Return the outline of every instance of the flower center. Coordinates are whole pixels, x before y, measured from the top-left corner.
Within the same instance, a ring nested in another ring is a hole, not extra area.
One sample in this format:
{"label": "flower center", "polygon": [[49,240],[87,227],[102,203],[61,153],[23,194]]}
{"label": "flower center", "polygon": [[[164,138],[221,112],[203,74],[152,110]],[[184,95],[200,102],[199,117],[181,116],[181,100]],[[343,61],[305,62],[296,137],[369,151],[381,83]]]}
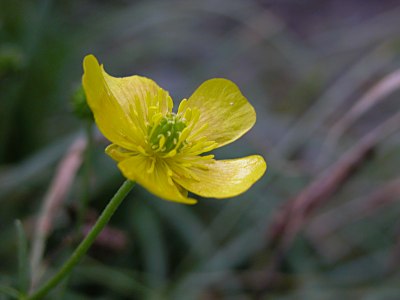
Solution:
{"label": "flower center", "polygon": [[156,123],[148,129],[149,131],[149,140],[152,150],[156,152],[167,153],[173,150],[179,151],[183,147],[184,143],[180,139],[182,132],[187,126],[184,120],[183,120],[174,113],[170,113],[163,117]]}

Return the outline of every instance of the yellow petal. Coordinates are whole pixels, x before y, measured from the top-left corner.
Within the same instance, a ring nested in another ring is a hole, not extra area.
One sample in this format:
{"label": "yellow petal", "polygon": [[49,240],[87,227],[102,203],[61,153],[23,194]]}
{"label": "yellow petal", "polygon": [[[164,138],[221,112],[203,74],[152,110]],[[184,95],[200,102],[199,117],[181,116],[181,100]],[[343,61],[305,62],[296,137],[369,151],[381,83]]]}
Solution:
{"label": "yellow petal", "polygon": [[107,154],[116,161],[119,162],[123,160],[125,160],[132,156],[138,154],[135,152],[133,152],[124,148],[121,147],[115,144],[110,144],[105,150],[106,154]]}
{"label": "yellow petal", "polygon": [[187,191],[182,189],[180,186],[176,185],[168,174],[170,172],[164,161],[159,159],[154,162],[155,157],[148,157],[141,155],[136,155],[120,162],[118,166],[125,177],[137,182],[152,193],[163,199],[188,204],[194,204],[197,202],[195,199],[187,198]]}
{"label": "yellow petal", "polygon": [[[147,78],[138,76],[133,76],[121,78],[115,78],[106,73],[93,55],[87,55],[84,60],[84,68],[83,85],[88,99],[88,103],[94,114],[96,122],[101,132],[111,141],[127,149],[134,150],[137,145],[144,147],[145,136],[147,135],[147,125],[149,114],[160,112],[164,114],[172,110],[172,100],[167,92],[162,89],[153,81]],[[151,106],[152,108],[150,113],[148,108]]]}
{"label": "yellow petal", "polygon": [[244,158],[227,160],[215,160],[205,161],[204,165],[200,168],[191,168],[190,171],[194,173],[197,180],[185,178],[184,177],[175,179],[179,184],[189,191],[204,197],[223,198],[233,197],[242,193],[249,189],[266,171],[266,163],[262,157],[257,155],[253,155]]}
{"label": "yellow petal", "polygon": [[112,93],[126,112],[128,112],[130,117],[136,119],[141,117],[148,121],[149,116],[148,115],[150,106],[152,109],[152,114],[150,117],[159,112],[164,115],[167,113],[172,111],[173,102],[168,92],[159,87],[154,81],[148,78],[136,75],[132,76],[119,78],[111,76],[103,70],[104,78]]}
{"label": "yellow petal", "polygon": [[84,62],[84,73],[82,82],[84,87],[88,103],[94,115],[97,125],[106,138],[113,142],[130,149],[132,144],[136,142],[133,138],[135,134],[134,128],[126,116],[126,114],[118,102],[110,91],[108,86],[105,81],[102,71],[95,57],[91,55],[85,57]]}
{"label": "yellow petal", "polygon": [[[205,81],[192,95],[188,100],[187,107],[192,108],[197,108],[200,112],[200,118],[193,130],[193,134],[203,126],[203,128],[200,136],[206,136],[208,140],[217,142],[219,147],[237,139],[247,132],[254,124],[256,120],[256,114],[254,109],[242,94],[237,86],[232,82],[226,79],[217,78]],[[207,122],[208,126],[204,127]]]}

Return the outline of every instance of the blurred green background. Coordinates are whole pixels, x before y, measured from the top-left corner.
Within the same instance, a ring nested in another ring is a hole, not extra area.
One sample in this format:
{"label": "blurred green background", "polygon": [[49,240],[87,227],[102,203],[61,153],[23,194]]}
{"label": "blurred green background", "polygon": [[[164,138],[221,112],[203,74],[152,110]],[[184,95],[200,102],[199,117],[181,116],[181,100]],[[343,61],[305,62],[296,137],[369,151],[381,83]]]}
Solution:
{"label": "blurred green background", "polygon": [[[230,200],[201,199],[196,206],[186,206],[159,200],[140,187],[134,189],[114,216],[110,225],[70,277],[47,299],[400,299],[400,173],[399,95],[400,78],[400,2],[395,0],[326,0],[276,0],[134,1],[76,0],[66,1],[0,0],[0,288],[17,285],[17,236],[13,220],[21,219],[32,249],[36,221],[46,199],[56,199],[41,267],[31,271],[40,283],[56,271],[81,238],[76,225],[81,221],[88,228],[123,180],[114,163],[103,152],[108,142],[74,115],[71,100],[81,81],[83,56],[94,53],[111,75],[118,76],[137,74],[152,78],[170,93],[176,102],[192,93],[204,80],[215,77],[229,78],[238,85],[257,111],[257,124],[242,139],[215,152],[217,158],[231,158],[258,153],[267,158],[267,174],[245,194]],[[69,148],[78,144],[76,168],[69,173],[59,165],[67,155],[76,155]],[[81,144],[89,135],[94,139],[88,156]],[[82,198],[88,198],[88,208],[82,212]],[[90,159],[81,165],[80,156]],[[63,169],[67,174],[57,181]]]}

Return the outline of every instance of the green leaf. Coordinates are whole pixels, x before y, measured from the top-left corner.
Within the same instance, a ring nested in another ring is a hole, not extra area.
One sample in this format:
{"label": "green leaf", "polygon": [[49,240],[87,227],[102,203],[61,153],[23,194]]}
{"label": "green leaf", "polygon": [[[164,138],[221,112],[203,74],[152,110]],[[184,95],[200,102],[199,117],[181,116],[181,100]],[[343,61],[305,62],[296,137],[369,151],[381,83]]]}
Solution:
{"label": "green leaf", "polygon": [[15,224],[17,232],[18,258],[18,287],[21,294],[26,294],[29,288],[30,270],[28,260],[28,244],[24,229],[20,220],[15,220]]}

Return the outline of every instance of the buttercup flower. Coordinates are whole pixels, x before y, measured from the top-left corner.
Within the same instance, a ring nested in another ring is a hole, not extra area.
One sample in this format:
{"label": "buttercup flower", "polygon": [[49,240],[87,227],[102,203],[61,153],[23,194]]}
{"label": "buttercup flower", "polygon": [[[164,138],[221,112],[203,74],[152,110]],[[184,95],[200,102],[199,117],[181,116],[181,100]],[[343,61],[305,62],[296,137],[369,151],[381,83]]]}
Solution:
{"label": "buttercup flower", "polygon": [[204,197],[223,198],[233,197],[246,191],[263,175],[266,169],[266,163],[260,155],[254,155],[237,159],[215,160],[213,155],[200,155],[225,145],[239,138],[253,126],[256,120],[255,111],[234,83],[225,79],[211,79],[205,82],[187,99],[182,99],[177,112],[172,112],[173,102],[169,94],[150,79],[136,75],[122,78],[115,78],[106,73],[93,55],[87,55],[84,60],[83,86],[85,90],[88,102],[100,131],[113,143],[106,148],[106,153],[118,162],[118,166],[125,177],[138,183],[154,194],[164,199],[193,205],[197,200],[188,197],[188,191]]}

